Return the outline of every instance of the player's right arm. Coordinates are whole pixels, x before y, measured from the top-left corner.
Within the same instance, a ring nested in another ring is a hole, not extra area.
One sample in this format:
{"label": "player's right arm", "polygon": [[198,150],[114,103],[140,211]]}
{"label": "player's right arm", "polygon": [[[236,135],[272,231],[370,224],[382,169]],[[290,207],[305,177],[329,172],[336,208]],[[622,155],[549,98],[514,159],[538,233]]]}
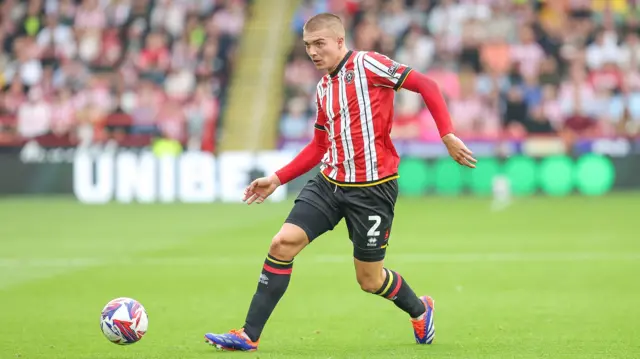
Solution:
{"label": "player's right arm", "polygon": [[316,121],[314,125],[314,135],[312,139],[292,161],[270,176],[257,179],[250,184],[245,191],[243,200],[249,204],[254,202],[258,203],[262,203],[277,187],[290,181],[309,171],[321,161],[329,146],[329,142],[326,130],[324,126],[326,122],[326,116],[319,105],[319,98],[316,97],[317,112]]}
{"label": "player's right arm", "polygon": [[328,147],[328,143],[327,134],[325,129],[320,129],[318,124],[314,124],[314,136],[311,142],[305,146],[301,152],[288,164],[276,172],[274,175],[278,180],[280,184],[284,184],[308,172],[321,161]]}

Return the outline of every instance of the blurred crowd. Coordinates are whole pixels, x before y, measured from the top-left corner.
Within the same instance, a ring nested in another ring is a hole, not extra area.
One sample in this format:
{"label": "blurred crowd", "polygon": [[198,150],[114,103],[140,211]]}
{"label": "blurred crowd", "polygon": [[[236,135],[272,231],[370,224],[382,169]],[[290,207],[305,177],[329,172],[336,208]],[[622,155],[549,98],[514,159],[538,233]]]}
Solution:
{"label": "blurred crowd", "polygon": [[[568,138],[606,136],[634,136],[640,134],[640,1],[628,0],[385,0],[304,0],[293,21],[293,26],[299,37],[290,55],[285,74],[286,88],[280,130],[282,139],[303,139],[311,136],[315,114],[314,96],[317,82],[323,73],[316,71],[306,54],[301,38],[303,22],[317,12],[326,11],[337,13],[342,17],[347,29],[347,43],[350,49],[377,51],[426,74],[439,83],[447,102],[456,129],[460,137],[478,139],[517,138],[558,135]],[[396,96],[396,111],[393,138],[428,140],[438,139],[437,130],[419,95],[401,89]]]}
{"label": "blurred crowd", "polygon": [[234,61],[234,50],[245,23],[248,0],[3,0],[0,6],[0,143],[46,136],[63,141],[101,141],[112,138],[130,145],[143,145],[151,138],[163,137],[207,148],[212,147],[220,108],[224,103],[225,92]]}

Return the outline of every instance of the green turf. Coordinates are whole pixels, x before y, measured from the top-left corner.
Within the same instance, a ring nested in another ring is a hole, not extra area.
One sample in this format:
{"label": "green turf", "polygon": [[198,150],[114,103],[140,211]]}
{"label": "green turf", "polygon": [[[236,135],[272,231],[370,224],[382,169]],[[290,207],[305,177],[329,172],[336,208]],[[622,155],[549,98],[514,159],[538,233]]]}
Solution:
{"label": "green turf", "polygon": [[[137,358],[344,358],[640,358],[640,210],[640,196],[624,194],[599,198],[533,198],[520,200],[504,211],[491,212],[489,200],[464,198],[400,199],[388,254],[387,266],[400,272],[419,294],[431,294],[436,300],[436,340],[433,346],[415,346],[407,317],[388,301],[360,291],[354,277],[350,246],[344,226],[318,240],[296,259],[292,283],[263,334],[259,353],[219,353],[203,343],[202,336],[206,331],[224,331],[242,324],[270,239],[288,212],[290,203],[258,205],[131,205],[83,206],[65,199],[17,199],[0,201],[0,358],[92,359]],[[148,334],[136,345],[122,347],[109,343],[99,331],[99,312],[108,300],[121,296],[135,297],[146,307],[150,322]]]}

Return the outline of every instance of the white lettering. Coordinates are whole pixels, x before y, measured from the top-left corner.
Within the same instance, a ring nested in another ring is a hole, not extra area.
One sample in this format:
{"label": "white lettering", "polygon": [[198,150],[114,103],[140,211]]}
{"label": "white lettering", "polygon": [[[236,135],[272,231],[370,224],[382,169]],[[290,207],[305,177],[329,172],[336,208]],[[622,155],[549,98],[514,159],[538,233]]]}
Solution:
{"label": "white lettering", "polygon": [[252,169],[254,165],[254,157],[248,153],[242,152],[228,152],[221,155],[219,159],[220,169],[221,200],[225,202],[241,202],[245,188],[249,183],[249,173]]}
{"label": "white lettering", "polygon": [[123,152],[118,154],[116,161],[116,201],[123,203],[130,203],[136,200],[141,203],[150,203],[156,201],[156,159],[153,154],[149,152],[145,152],[139,155],[131,152]]}
{"label": "white lettering", "polygon": [[[74,193],[80,202],[92,204],[101,204],[110,201],[113,195],[114,185],[114,159],[112,154],[103,154],[96,159],[91,156],[85,151],[77,152],[74,162],[74,170],[73,174],[74,184]],[[94,174],[94,164],[95,166],[95,177]]]}
{"label": "white lettering", "polygon": [[215,201],[215,167],[214,158],[210,154],[197,152],[187,152],[180,157],[179,164],[179,194],[181,201],[193,203],[203,203]]}
{"label": "white lettering", "polygon": [[159,199],[161,202],[168,203],[174,202],[176,199],[176,157],[170,156],[164,156],[159,159],[159,183],[160,181],[159,190]]}
{"label": "white lettering", "polygon": [[627,156],[631,151],[631,146],[630,142],[625,139],[618,138],[620,139],[599,139],[594,141],[592,147],[593,153],[612,156],[621,157]]}
{"label": "white lettering", "polygon": [[[106,203],[113,200],[122,203],[152,203],[156,202],[171,203],[179,200],[188,203],[209,203],[218,199],[224,202],[241,202],[245,186],[249,184],[252,171],[258,174],[269,175],[290,161],[294,154],[279,152],[266,152],[255,154],[244,152],[223,153],[217,160],[212,154],[204,152],[186,152],[177,157],[165,156],[159,158],[150,152],[100,152],[84,150],[77,152],[74,158],[74,192],[79,201],[86,203]],[[281,201],[286,199],[286,184],[274,192],[270,197],[270,201]]]}

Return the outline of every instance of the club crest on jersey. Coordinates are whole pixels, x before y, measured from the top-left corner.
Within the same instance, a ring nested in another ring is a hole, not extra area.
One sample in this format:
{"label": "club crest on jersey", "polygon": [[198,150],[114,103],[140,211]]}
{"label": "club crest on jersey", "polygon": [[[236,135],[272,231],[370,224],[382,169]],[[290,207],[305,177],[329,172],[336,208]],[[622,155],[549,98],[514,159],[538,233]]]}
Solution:
{"label": "club crest on jersey", "polygon": [[345,72],[344,79],[346,83],[346,84],[350,84],[353,82],[355,75],[354,71],[353,70],[349,70]]}

